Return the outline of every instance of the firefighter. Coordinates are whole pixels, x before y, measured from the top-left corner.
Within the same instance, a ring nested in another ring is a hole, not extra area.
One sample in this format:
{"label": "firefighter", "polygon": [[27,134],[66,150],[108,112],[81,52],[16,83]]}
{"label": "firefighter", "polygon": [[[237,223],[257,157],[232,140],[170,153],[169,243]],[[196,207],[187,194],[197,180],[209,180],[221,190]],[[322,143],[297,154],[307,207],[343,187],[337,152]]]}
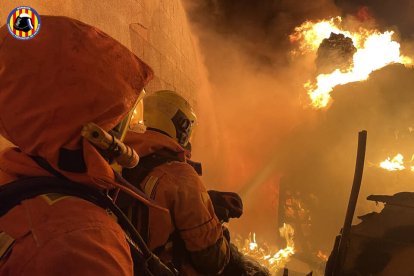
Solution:
{"label": "firefighter", "polygon": [[151,210],[144,212],[134,212],[134,207],[129,204],[126,198],[120,197],[119,203],[126,211],[149,245],[162,259],[173,264],[180,271],[180,275],[215,275],[222,272],[230,260],[230,249],[228,241],[223,235],[223,228],[215,213],[211,200],[205,186],[196,171],[198,167],[188,160],[190,156],[190,141],[193,129],[196,122],[196,116],[190,104],[176,92],[164,90],[154,93],[144,98],[144,124],[147,130],[142,134],[143,127],[139,127],[141,133],[132,131],[127,134],[126,144],[131,145],[138,153],[141,159],[139,164],[134,169],[123,169],[123,176],[133,184],[138,186],[148,196],[162,206],[170,210],[170,217],[164,217]]}
{"label": "firefighter", "polygon": [[[1,202],[0,227],[0,275],[133,275],[133,263],[125,234],[109,209],[105,209],[84,198],[83,192],[108,191],[117,187],[129,191],[132,196],[139,198],[138,194],[132,192],[116,181],[116,174],[98,149],[81,136],[82,127],[91,121],[108,132],[116,126],[127,126],[128,122],[119,123],[128,116],[139,96],[141,91],[152,75],[152,70],[118,42],[96,28],[66,17],[42,16],[42,29],[36,37],[25,42],[12,37],[4,25],[0,30],[0,133],[16,146],[3,150],[0,155],[0,194],[17,190],[19,196],[25,196],[24,200],[8,198]],[[68,194],[48,193],[33,196],[37,189],[53,190],[57,187],[68,190]],[[120,139],[125,128],[117,127],[113,135]],[[15,204],[10,210],[3,211],[6,202]],[[70,195],[78,193],[79,197]]]}

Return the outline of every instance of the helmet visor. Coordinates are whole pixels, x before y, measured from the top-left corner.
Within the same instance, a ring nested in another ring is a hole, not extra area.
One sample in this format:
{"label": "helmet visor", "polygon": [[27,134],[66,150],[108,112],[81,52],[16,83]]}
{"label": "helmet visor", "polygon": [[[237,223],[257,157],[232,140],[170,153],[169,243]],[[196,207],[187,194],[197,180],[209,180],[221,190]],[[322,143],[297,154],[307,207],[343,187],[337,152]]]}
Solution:
{"label": "helmet visor", "polygon": [[144,124],[144,105],[142,97],[141,99],[136,105],[133,111],[132,112],[130,121],[129,126],[129,130],[139,133],[144,133],[146,129],[146,127]]}
{"label": "helmet visor", "polygon": [[133,108],[118,125],[117,125],[109,132],[122,142],[128,130],[132,130],[138,132],[139,129],[144,129],[145,132],[145,127],[143,123],[143,98],[146,94],[144,88],[138,98]]}

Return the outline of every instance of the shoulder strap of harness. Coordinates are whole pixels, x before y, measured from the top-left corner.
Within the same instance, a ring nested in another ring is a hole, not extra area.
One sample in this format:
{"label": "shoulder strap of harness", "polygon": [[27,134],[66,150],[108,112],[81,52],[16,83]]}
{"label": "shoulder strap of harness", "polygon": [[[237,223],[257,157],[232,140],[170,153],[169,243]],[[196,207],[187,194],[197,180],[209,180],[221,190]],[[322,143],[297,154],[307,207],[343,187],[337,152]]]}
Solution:
{"label": "shoulder strap of harness", "polygon": [[180,162],[181,161],[174,152],[165,150],[160,151],[147,156],[141,157],[138,164],[136,167],[128,169],[129,168],[123,169],[122,174],[128,181],[138,188],[140,183],[146,178],[153,169],[166,163],[176,161]]}
{"label": "shoulder strap of harness", "polygon": [[[181,161],[175,152],[167,150],[162,150],[150,155],[142,157],[136,167],[129,169],[123,169],[122,174],[125,179],[139,189],[142,190],[140,185],[151,172],[154,169],[166,163],[176,161]],[[121,192],[117,199],[117,203],[130,220],[133,225],[139,229],[139,231],[145,242],[148,242],[149,238],[149,211],[148,207],[137,201],[128,195]]]}

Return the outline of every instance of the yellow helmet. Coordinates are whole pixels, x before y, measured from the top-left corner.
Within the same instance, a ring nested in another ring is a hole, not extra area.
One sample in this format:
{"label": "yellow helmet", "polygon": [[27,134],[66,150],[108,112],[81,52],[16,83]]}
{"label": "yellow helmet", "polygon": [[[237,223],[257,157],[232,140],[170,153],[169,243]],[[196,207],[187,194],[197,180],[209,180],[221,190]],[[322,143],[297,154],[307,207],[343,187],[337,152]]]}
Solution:
{"label": "yellow helmet", "polygon": [[148,130],[154,130],[167,135],[176,140],[181,146],[186,147],[192,134],[193,127],[196,122],[196,116],[191,106],[184,98],[174,91],[162,90],[149,95],[144,98],[144,123]]}

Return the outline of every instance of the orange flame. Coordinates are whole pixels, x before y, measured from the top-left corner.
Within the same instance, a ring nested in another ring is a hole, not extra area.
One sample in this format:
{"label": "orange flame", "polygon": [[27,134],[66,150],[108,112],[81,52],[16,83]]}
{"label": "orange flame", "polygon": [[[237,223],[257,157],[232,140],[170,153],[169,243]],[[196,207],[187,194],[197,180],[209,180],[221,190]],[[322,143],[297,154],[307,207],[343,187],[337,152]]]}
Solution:
{"label": "orange flame", "polygon": [[[331,99],[330,94],[334,87],[348,83],[366,80],[372,72],[392,63],[410,64],[413,61],[409,58],[400,54],[400,44],[392,39],[394,32],[388,31],[382,33],[376,30],[368,30],[360,27],[357,32],[344,30],[341,25],[342,20],[339,16],[326,20],[315,22],[307,21],[300,26],[295,28],[295,33],[290,36],[291,42],[299,42],[299,54],[315,53],[322,41],[330,36],[331,33],[342,34],[352,39],[353,43],[357,50],[353,57],[353,65],[345,73],[337,69],[329,74],[321,74],[316,77],[316,81],[308,81],[304,86],[308,93],[314,108],[318,109],[326,107],[330,103]],[[298,52],[293,53],[298,54]]]}
{"label": "orange flame", "polygon": [[254,259],[269,270],[273,276],[278,271],[284,267],[287,262],[289,262],[290,258],[295,252],[295,248],[293,239],[294,235],[294,230],[292,226],[288,224],[284,224],[279,230],[281,237],[285,238],[287,243],[286,247],[277,251],[273,253],[266,245],[260,245],[256,240],[256,233],[250,234],[248,239],[244,241],[244,244],[242,244],[236,240],[236,243],[240,249],[242,253]]}
{"label": "orange flame", "polygon": [[380,167],[389,171],[400,171],[405,169],[404,162],[404,158],[402,154],[399,153],[391,159],[390,157],[380,163]]}

